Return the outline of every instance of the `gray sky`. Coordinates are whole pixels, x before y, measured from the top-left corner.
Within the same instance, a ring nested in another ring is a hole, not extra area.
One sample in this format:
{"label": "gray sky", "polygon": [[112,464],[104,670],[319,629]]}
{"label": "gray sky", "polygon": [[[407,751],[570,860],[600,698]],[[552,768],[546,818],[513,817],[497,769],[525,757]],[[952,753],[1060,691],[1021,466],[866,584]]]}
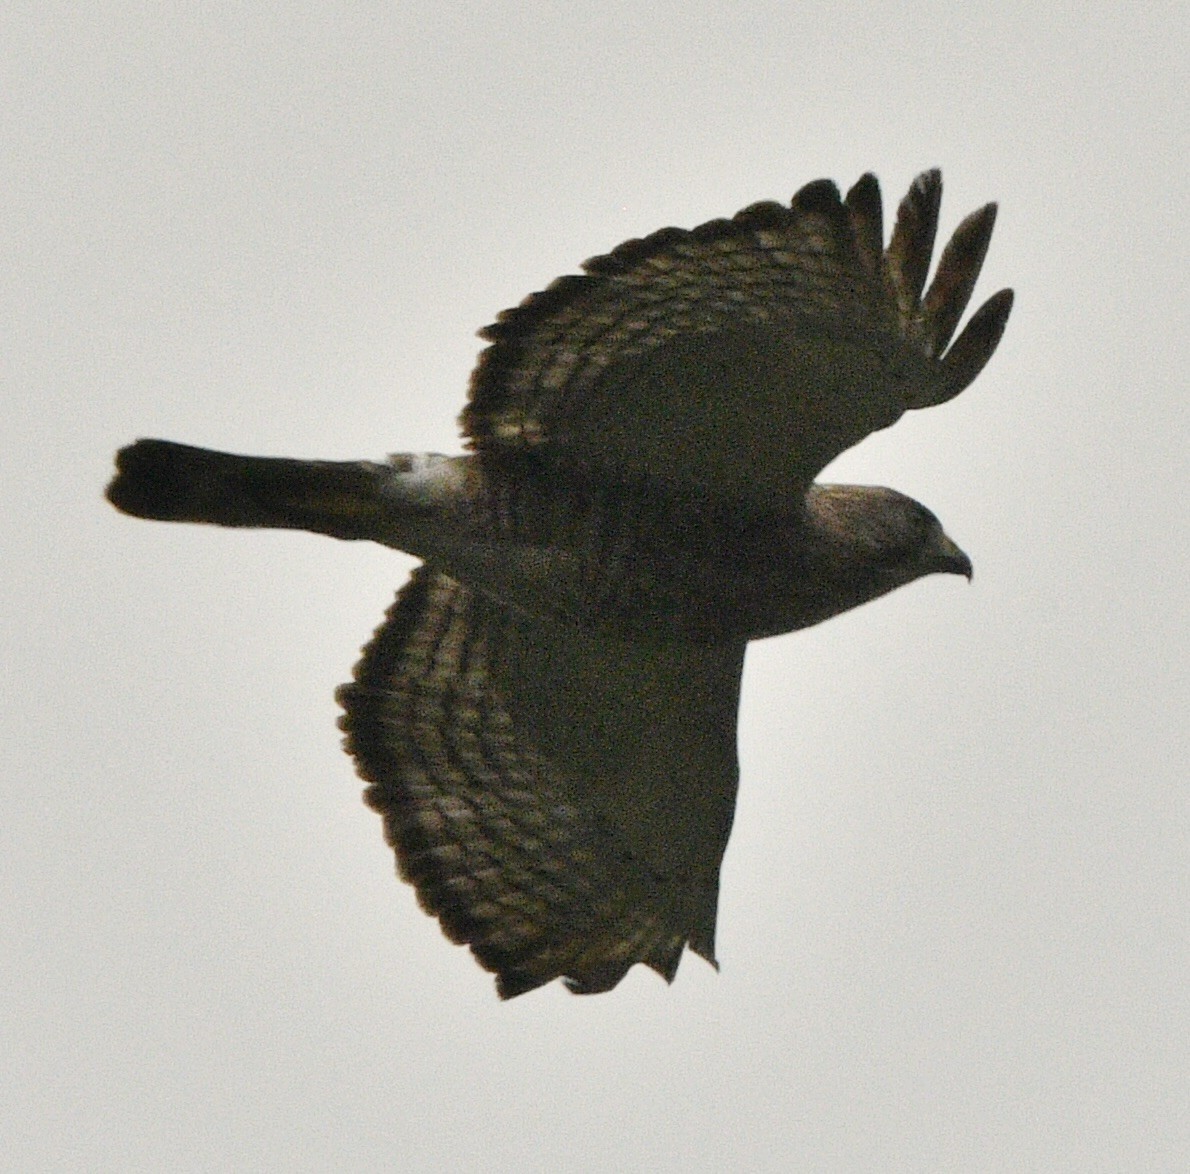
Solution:
{"label": "gray sky", "polygon": [[[780,3],[85,5],[11,0],[0,23],[4,91],[2,441],[5,704],[0,719],[6,819],[0,825],[4,1157],[14,1170],[1179,1170],[1190,1147],[1187,748],[1187,16],[1183,4]],[[945,408],[916,414],[839,459],[829,477],[890,484],[925,501],[976,561],[974,584],[936,577],[806,633],[750,650],[740,727],[742,795],[722,882],[718,974],[688,955],[672,988],[639,967],[613,994],[577,1000],[558,986],[500,1005],[490,979],[415,906],[339,745],[332,696],[413,562],[391,552],[306,536],[149,525],[119,516],[100,499],[116,446],[155,435],[240,451],[340,458],[452,449],[479,325],[590,255],[666,224],[691,225],[827,175],[846,185],[875,169],[891,202],[928,165],[944,168],[943,232],[989,198],[1002,210],[977,298],[1013,284],[1018,303],[1001,348],[977,384]]]}

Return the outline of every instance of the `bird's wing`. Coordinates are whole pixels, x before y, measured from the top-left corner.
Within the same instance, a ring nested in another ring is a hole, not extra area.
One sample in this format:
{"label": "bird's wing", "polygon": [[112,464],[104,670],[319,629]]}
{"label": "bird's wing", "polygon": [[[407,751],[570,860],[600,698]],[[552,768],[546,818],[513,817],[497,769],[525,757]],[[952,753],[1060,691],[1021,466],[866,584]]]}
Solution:
{"label": "bird's wing", "polygon": [[532,449],[605,476],[659,478],[676,485],[767,504],[786,505],[834,456],[912,408],[942,403],[971,383],[995,349],[1011,307],[1012,291],[1000,291],[973,316],[952,348],[946,348],[971,295],[990,239],[996,206],[986,206],[965,218],[944,250],[932,286],[921,296],[932,255],[941,190],[940,174],[934,170],[918,176],[902,203],[889,246],[884,250],[880,190],[873,175],[864,175],[843,200],[830,181],[811,183],[787,206],[763,202],[689,231],[667,228],[584,263],[585,275],[563,277],[480,332],[491,344],[480,357],[461,425],[476,450]]}
{"label": "bird's wing", "polygon": [[638,961],[672,979],[685,944],[713,963],[719,867],[732,823],[737,783],[736,722],[744,646],[636,645],[525,615],[424,566],[402,591],[356,667],[354,682],[340,689],[346,745],[369,786],[365,798],[382,816],[402,874],[453,941],[468,944],[482,965],[496,973],[501,996],[510,997],[561,976],[580,993],[608,990]]}

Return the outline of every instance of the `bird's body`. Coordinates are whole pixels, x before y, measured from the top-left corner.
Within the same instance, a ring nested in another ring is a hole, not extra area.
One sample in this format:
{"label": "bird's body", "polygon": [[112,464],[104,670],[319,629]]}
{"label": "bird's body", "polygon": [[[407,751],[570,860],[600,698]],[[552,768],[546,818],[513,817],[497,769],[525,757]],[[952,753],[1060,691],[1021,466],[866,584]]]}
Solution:
{"label": "bird's body", "polygon": [[[298,461],[224,454],[165,441],[141,441],[120,453],[121,486],[152,486],[152,505],[116,494],[121,508],[141,516],[243,527],[297,528],[345,539],[367,538],[426,560],[444,573],[526,612],[636,640],[743,641],[794,631],[870,600],[929,570],[963,569],[963,555],[946,540],[938,550],[926,550],[924,564],[892,557],[903,548],[914,552],[937,521],[911,498],[877,487],[815,485],[785,511],[746,512],[724,506],[709,495],[667,495],[646,484],[604,484],[555,470],[521,454],[495,461],[474,455],[396,454],[385,463]],[[888,508],[878,538],[889,546],[883,567],[851,554],[858,521],[873,500]]]}
{"label": "bird's body", "polygon": [[931,171],[905,197],[888,252],[882,250],[879,190],[869,175],[842,202],[832,185],[811,184],[787,207],[765,203],[688,233],[668,229],[587,263],[588,277],[562,279],[491,326],[463,421],[474,451],[460,456],[398,454],[384,462],[320,462],[234,456],[155,440],[122,449],[108,497],[127,513],[166,520],[290,528],[382,543],[424,559],[341,693],[347,738],[403,872],[452,939],[468,943],[508,996],[563,975],[575,991],[607,990],[638,960],[671,978],[686,943],[712,961],[718,873],[735,803],[735,711],[746,642],[817,623],[935,571],[970,574],[970,563],[925,507],[887,488],[815,485],[812,477],[838,452],[912,408],[945,401],[973,379],[996,346],[1012,300],[1006,290],[987,303],[944,355],[977,276],[995,218],[989,205],[958,229],[923,300],[941,188]]}

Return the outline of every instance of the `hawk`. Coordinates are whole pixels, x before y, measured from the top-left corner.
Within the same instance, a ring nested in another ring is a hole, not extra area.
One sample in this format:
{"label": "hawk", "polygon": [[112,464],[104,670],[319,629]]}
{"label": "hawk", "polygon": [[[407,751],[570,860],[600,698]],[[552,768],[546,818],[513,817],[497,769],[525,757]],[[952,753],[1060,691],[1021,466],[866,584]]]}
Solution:
{"label": "hawk", "polygon": [[971,213],[952,235],[926,293],[942,185],[936,169],[915,179],[884,248],[880,186],[868,173],[843,198],[831,181],[809,183],[786,205],[766,201],[688,231],[668,227],[592,259],[490,324],[461,419],[467,453],[394,455],[381,462],[329,462],[237,456],[151,439],[121,449],[106,497],[133,516],[239,527],[281,527],[380,543],[423,559],[364,650],[351,682],[338,690],[345,739],[406,880],[452,941],[467,944],[507,998],[562,977],[575,993],[608,991],[638,962],[672,980],[686,946],[713,964],[719,873],[732,822],[737,784],[736,723],[742,666],[748,641],[813,625],[935,571],[971,576],[971,563],[925,506],[890,489],[814,483],[831,458],[913,409],[945,403],[973,381],[997,346],[1013,303],[1010,289],[990,297],[948,347],[973,290],[994,227],[995,204]]}

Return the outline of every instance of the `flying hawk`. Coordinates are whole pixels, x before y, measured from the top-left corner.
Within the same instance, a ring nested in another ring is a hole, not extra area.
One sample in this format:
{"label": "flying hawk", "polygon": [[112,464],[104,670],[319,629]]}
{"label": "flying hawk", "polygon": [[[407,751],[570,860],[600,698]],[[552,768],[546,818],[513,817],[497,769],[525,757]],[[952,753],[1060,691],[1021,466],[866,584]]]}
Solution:
{"label": "flying hawk", "polygon": [[561,977],[575,993],[608,991],[639,961],[671,980],[686,945],[713,964],[719,870],[732,822],[737,782],[736,718],[746,643],[817,623],[935,571],[971,575],[971,563],[922,504],[886,488],[818,484],[812,479],[838,454],[912,409],[944,403],[970,384],[995,350],[1013,303],[1010,289],[990,297],[948,348],[972,292],[993,230],[995,204],[971,213],[954,232],[925,296],[942,188],[937,170],[915,179],[884,249],[880,187],[868,173],[843,198],[829,180],[806,185],[787,206],[766,201],[688,231],[668,227],[587,262],[489,325],[462,419],[465,455],[393,455],[383,462],[326,462],[237,456],[151,439],[121,449],[107,498],[132,516],[240,527],[282,527],[380,543],[422,558],[339,695],[342,729],[403,876],[452,941],[467,944],[507,998]]}

